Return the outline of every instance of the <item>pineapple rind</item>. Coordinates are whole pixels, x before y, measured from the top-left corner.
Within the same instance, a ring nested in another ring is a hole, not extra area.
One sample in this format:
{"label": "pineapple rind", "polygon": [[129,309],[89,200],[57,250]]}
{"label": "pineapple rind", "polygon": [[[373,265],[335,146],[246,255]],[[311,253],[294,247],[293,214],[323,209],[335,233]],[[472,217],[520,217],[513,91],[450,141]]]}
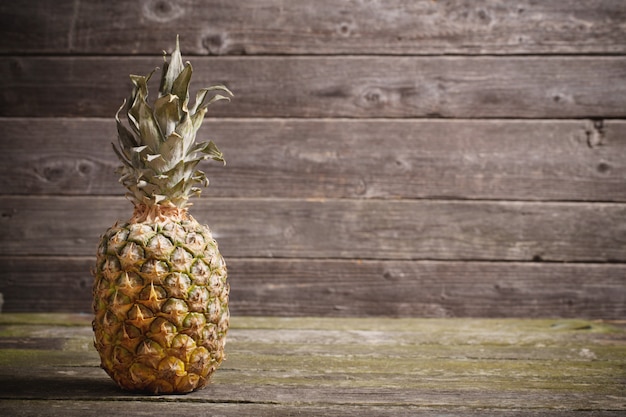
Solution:
{"label": "pineapple rind", "polygon": [[208,227],[201,225],[186,213],[183,218],[151,220],[146,222],[117,224],[106,231],[99,244],[94,291],[94,310],[96,314],[94,322],[95,344],[101,356],[101,365],[119,386],[128,390],[156,393],[181,393],[193,391],[206,385],[210,376],[219,366],[224,358],[225,338],[229,324],[227,271],[226,266]]}

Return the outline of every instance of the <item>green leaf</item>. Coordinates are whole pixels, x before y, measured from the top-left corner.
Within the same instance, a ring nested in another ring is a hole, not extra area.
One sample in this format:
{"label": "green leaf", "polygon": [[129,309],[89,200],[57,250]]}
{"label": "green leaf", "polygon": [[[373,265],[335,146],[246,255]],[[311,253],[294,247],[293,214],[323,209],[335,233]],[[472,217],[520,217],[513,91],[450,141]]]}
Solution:
{"label": "green leaf", "polygon": [[131,148],[131,162],[134,167],[143,167],[144,165],[142,154],[144,151],[148,149],[148,147],[144,145],[139,147]]}
{"label": "green leaf", "polygon": [[153,153],[159,153],[160,144],[163,139],[158,125],[154,117],[153,111],[147,103],[142,100],[138,106],[139,124],[139,128],[141,136],[141,140],[142,144],[147,145]]}
{"label": "green leaf", "polygon": [[210,99],[207,103],[202,105],[202,106],[192,113],[191,119],[192,119],[194,129],[194,133],[198,131],[202,124],[204,117],[207,112],[207,107],[211,104],[217,101],[222,100],[230,100],[230,98],[223,96],[218,94]]}
{"label": "green leaf", "polygon": [[224,96],[220,94],[217,94],[211,98],[207,103],[202,106],[202,108],[206,108],[210,105],[216,102],[221,100],[225,100],[230,101],[230,97]]}
{"label": "green leaf", "polygon": [[[165,53],[159,93],[152,106],[148,101],[148,83],[155,70],[145,76],[135,75],[129,76],[134,87],[127,103],[122,105],[115,116],[118,136],[118,144],[113,144],[114,151],[123,164],[118,170],[121,175],[120,181],[128,188],[130,197],[136,202],[148,204],[165,204],[186,207],[189,196],[200,193],[199,184],[207,186],[208,180],[205,173],[196,168],[202,160],[211,159],[224,162],[223,154],[212,141],[195,144],[196,134],[203,121],[209,105],[221,100],[229,100],[233,95],[229,89],[221,84],[202,89],[196,93],[193,106],[189,105],[190,85],[194,67],[188,62],[183,63],[180,48],[180,42],[177,36],[176,46],[169,59]],[[128,123],[122,123],[119,114],[126,105]]]}
{"label": "green leaf", "polygon": [[215,85],[205,88],[201,89],[197,92],[195,101],[193,107],[189,111],[193,114],[202,107],[207,94],[210,91],[222,91],[226,93],[232,97],[234,97],[234,95],[228,88],[223,85]]}
{"label": "green leaf", "polygon": [[188,113],[184,113],[182,120],[180,122],[176,128],[176,132],[183,138],[183,150],[186,155],[188,151],[194,144],[196,136],[195,133],[194,124]]}
{"label": "green leaf", "polygon": [[196,182],[201,183],[203,186],[208,187],[209,183],[209,181],[206,175],[203,171],[196,171],[195,174],[192,179]]}
{"label": "green leaf", "polygon": [[[185,160],[188,161],[197,160],[201,160],[209,158],[214,159],[221,162],[224,162],[223,155],[221,151],[217,147],[213,141],[209,141],[197,144],[190,151],[186,156]],[[198,155],[203,154],[205,155]]]}
{"label": "green leaf", "polygon": [[168,94],[157,99],[154,104],[154,115],[163,136],[167,137],[175,131],[176,127],[180,120],[182,114],[180,110],[179,99],[176,95]]}
{"label": "green leaf", "polygon": [[208,141],[210,142],[205,142],[206,146],[200,151],[205,154],[210,158],[217,161],[221,162],[226,163],[223,157],[223,153],[219,150],[213,141]]}
{"label": "green leaf", "polygon": [[140,153],[149,148],[145,145],[144,145],[136,147],[132,148],[131,147],[131,151],[135,152],[136,153]]}
{"label": "green leaf", "polygon": [[182,161],[178,162],[174,168],[167,172],[169,179],[168,184],[176,184],[182,180],[186,181],[190,180],[194,174],[195,167],[197,166],[200,161],[192,161],[188,162]]}
{"label": "green leaf", "polygon": [[158,204],[163,201],[167,200],[168,197],[164,195],[155,194],[151,197],[153,197],[154,203]]}
{"label": "green leaf", "polygon": [[183,63],[179,43],[179,37],[177,36],[175,49],[171,55],[170,61],[167,65],[167,70],[164,70],[162,79],[161,84],[160,93],[164,95],[172,93],[174,82],[179,75],[183,70]]}
{"label": "green leaf", "polygon": [[147,83],[157,68],[155,68],[147,76],[130,75],[130,79],[134,86],[131,96],[129,110],[127,114],[129,121],[138,133],[140,130],[139,122],[140,118],[140,109],[141,103],[147,103],[148,89]]}
{"label": "green leaf", "polygon": [[132,169],[133,167],[130,158],[129,158],[112,143],[112,146],[114,151],[118,158],[123,164]]}
{"label": "green leaf", "polygon": [[127,128],[122,123],[119,117],[119,114],[126,105],[126,100],[124,100],[123,104],[118,110],[115,115],[115,120],[116,120],[118,136],[121,148],[126,154],[126,150],[139,144],[133,133]]}
{"label": "green leaf", "polygon": [[173,94],[179,97],[180,101],[179,103],[181,112],[184,110],[186,110],[189,99],[189,85],[191,78],[192,72],[193,72],[191,64],[187,62],[184,67],[184,68],[176,78],[173,83],[172,88],[172,94]]}
{"label": "green leaf", "polygon": [[173,186],[169,188],[170,194],[173,195],[178,195],[185,194],[186,185],[187,179],[184,178],[179,181]]}
{"label": "green leaf", "polygon": [[171,170],[180,161],[184,159],[184,138],[174,131],[171,135],[169,135],[161,146],[160,151],[164,162],[161,171],[165,172]]}
{"label": "green leaf", "polygon": [[161,154],[148,154],[145,158],[145,166],[156,174],[151,176],[154,179],[158,179],[158,175],[166,171],[167,169],[167,163]]}
{"label": "green leaf", "polygon": [[163,59],[164,61],[162,69],[162,74],[159,87],[159,92],[158,97],[160,97],[164,95],[171,94],[168,92],[166,92],[167,86],[165,85],[166,83],[166,75],[168,71],[169,65],[167,61],[167,52],[163,50]]}
{"label": "green leaf", "polygon": [[191,115],[191,119],[193,124],[194,135],[198,131],[202,124],[204,117],[207,112],[207,108],[202,108],[197,111]]}

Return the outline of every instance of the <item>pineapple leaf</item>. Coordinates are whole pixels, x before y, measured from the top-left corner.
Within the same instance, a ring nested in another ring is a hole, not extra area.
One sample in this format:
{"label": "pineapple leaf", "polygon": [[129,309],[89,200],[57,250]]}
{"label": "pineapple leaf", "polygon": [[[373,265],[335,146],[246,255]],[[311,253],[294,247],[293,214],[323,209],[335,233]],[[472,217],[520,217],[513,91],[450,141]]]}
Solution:
{"label": "pineapple leaf", "polygon": [[[209,159],[224,162],[223,154],[212,141],[196,143],[196,135],[206,115],[208,106],[218,101],[229,100],[234,94],[222,84],[200,89],[195,95],[193,106],[189,105],[190,87],[193,70],[191,63],[183,62],[180,50],[180,43],[177,36],[176,46],[169,59],[165,53],[158,96],[152,103],[148,103],[148,83],[157,68],[145,76],[129,75],[133,86],[130,97],[120,108],[115,115],[119,143],[113,145],[114,151],[122,163],[118,170],[121,182],[128,188],[130,197],[137,204],[156,205],[154,204],[171,205],[182,208],[188,205],[189,196],[200,194],[199,184],[207,186],[209,182],[205,173],[196,169],[200,162]],[[125,107],[128,123],[122,123],[119,114]]]}
{"label": "pineapple leaf", "polygon": [[194,122],[189,116],[189,114],[185,112],[182,119],[176,128],[176,133],[183,138],[183,148],[185,154],[188,150],[194,145],[196,135],[195,134]]}
{"label": "pineapple leaf", "polygon": [[185,180],[184,178],[179,181],[173,186],[170,189],[172,195],[179,195],[184,194],[185,189],[186,179]]}
{"label": "pineapple leaf", "polygon": [[170,135],[176,128],[177,123],[180,121],[181,115],[178,95],[168,94],[157,99],[154,104],[154,115],[163,136],[166,137]]}
{"label": "pineapple leaf", "polygon": [[[197,144],[189,152],[186,157],[186,161],[201,160],[209,158],[218,161],[226,163],[223,158],[223,154],[217,147],[213,141],[209,141]],[[207,156],[198,156],[199,152],[204,154]]]}
{"label": "pineapple leaf", "polygon": [[127,128],[122,123],[119,117],[119,114],[126,105],[126,101],[125,99],[122,105],[115,114],[115,118],[116,122],[119,140],[124,150],[131,147],[137,146],[138,142],[133,133]]}
{"label": "pineapple leaf", "polygon": [[165,95],[170,93],[166,92],[167,86],[165,85],[166,81],[166,75],[168,71],[169,67],[169,63],[167,60],[167,53],[164,49],[163,52],[163,59],[164,61],[162,69],[162,74],[159,87],[159,92],[158,97]]}
{"label": "pineapple leaf", "polygon": [[163,77],[161,81],[161,85],[160,90],[161,94],[167,94],[172,93],[174,82],[179,75],[183,70],[183,63],[181,54],[180,49],[179,41],[179,37],[177,35],[175,50],[172,52],[170,61],[167,66],[167,70],[163,72]]}
{"label": "pineapple leaf", "polygon": [[133,166],[136,170],[139,167],[143,167],[144,165],[143,161],[142,154],[148,147],[144,145],[145,146],[136,147],[131,149],[132,154],[131,155],[131,161]]}
{"label": "pineapple leaf", "polygon": [[136,153],[140,153],[147,149],[148,149],[148,147],[144,145],[143,146],[139,146],[137,147],[131,148],[132,151]]}
{"label": "pineapple leaf", "polygon": [[161,173],[167,170],[167,162],[161,154],[149,154],[145,156],[146,167],[150,169],[154,175],[151,176],[153,179],[158,180]]}
{"label": "pineapple leaf", "polygon": [[229,101],[231,100],[230,97],[224,96],[220,94],[217,94],[211,98],[208,102],[201,107],[202,108],[207,108],[209,105],[221,100],[225,100]]}
{"label": "pineapple leaf", "polygon": [[203,186],[208,187],[209,183],[209,181],[206,175],[203,171],[196,171],[195,174],[192,179],[196,182],[200,182]]}
{"label": "pineapple leaf", "polygon": [[168,199],[168,197],[164,195],[154,194],[153,197],[155,204],[157,204]]}
{"label": "pineapple leaf", "polygon": [[112,143],[112,146],[115,153],[120,161],[126,166],[132,169],[134,167],[133,166],[129,158]]}
{"label": "pineapple leaf", "polygon": [[171,170],[175,165],[179,161],[184,158],[184,138],[176,132],[169,135],[161,146],[160,150],[164,163],[160,170],[164,172]]}
{"label": "pineapple leaf", "polygon": [[207,94],[210,91],[217,91],[215,90],[223,91],[229,95],[229,96],[234,97],[234,95],[228,88],[223,85],[216,85],[200,89],[197,93],[193,108],[189,111],[193,114],[201,108],[203,104]]}
{"label": "pineapple leaf", "polygon": [[219,150],[213,141],[201,143],[202,147],[199,151],[207,155],[203,159],[209,158],[214,160],[220,162],[226,163],[223,157],[223,153]]}
{"label": "pineapple leaf", "polygon": [[133,91],[131,95],[130,106],[129,110],[127,114],[130,122],[138,133],[140,130],[139,122],[140,118],[140,104],[147,101],[148,93],[148,88],[147,83],[157,68],[155,68],[147,76],[130,75],[130,79],[134,86]]}
{"label": "pineapple leaf", "polygon": [[201,126],[208,109],[207,109],[209,105],[217,101],[222,100],[226,100],[230,101],[230,98],[223,96],[218,94],[210,99],[209,102],[203,105],[194,112],[193,112],[191,116],[193,123],[194,132],[197,132]]}
{"label": "pineapple leaf", "polygon": [[172,94],[176,95],[180,99],[179,103],[181,111],[186,110],[189,99],[189,92],[188,92],[190,80],[193,72],[191,64],[187,62],[184,67],[184,68],[178,75],[174,81],[172,87]]}
{"label": "pineapple leaf", "polygon": [[182,180],[186,181],[190,180],[194,173],[195,168],[199,162],[199,160],[189,162],[181,161],[173,168],[167,173],[169,177],[168,183],[173,185],[177,184]]}
{"label": "pineapple leaf", "polygon": [[158,152],[162,139],[162,135],[154,116],[153,112],[148,103],[142,100],[138,106],[139,110],[138,112],[139,116],[139,127],[143,144],[147,145],[152,152]]}
{"label": "pineapple leaf", "polygon": [[191,119],[193,123],[193,128],[195,134],[198,131],[201,126],[204,119],[205,114],[207,113],[207,109],[206,108],[202,108],[197,111],[193,113],[192,114]]}
{"label": "pineapple leaf", "polygon": [[191,196],[198,196],[200,195],[202,190],[198,187],[191,187],[189,191],[188,190],[188,195]]}

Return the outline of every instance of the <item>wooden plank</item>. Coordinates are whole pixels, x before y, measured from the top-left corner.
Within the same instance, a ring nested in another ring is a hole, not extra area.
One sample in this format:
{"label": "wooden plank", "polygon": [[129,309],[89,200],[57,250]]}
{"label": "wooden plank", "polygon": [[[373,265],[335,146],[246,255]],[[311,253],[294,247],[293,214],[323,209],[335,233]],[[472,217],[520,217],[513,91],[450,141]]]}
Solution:
{"label": "wooden plank", "polygon": [[[36,258],[14,258],[0,257],[2,268],[0,272],[0,290],[5,300],[2,311],[7,312],[15,311],[24,312],[32,311],[65,312],[74,312],[91,313],[93,277],[91,271],[95,263],[95,251],[94,257],[80,259],[67,257],[55,258],[46,257]],[[65,317],[66,323],[71,321]]]}
{"label": "wooden plank", "polygon": [[382,316],[405,317],[553,317],[626,318],[626,282],[625,265],[562,264],[473,262],[292,260],[260,260],[233,259],[229,265],[231,284],[231,304],[234,314],[285,316]]}
{"label": "wooden plank", "polygon": [[620,0],[595,0],[582,3],[575,0],[536,2],[529,0],[498,3],[483,1],[467,4],[452,4],[428,0],[346,1],[318,0],[313,7],[307,0],[204,1],[189,0],[172,3],[153,1],[130,4],[120,1],[76,3],[70,0],[27,0],[14,7],[7,3],[0,5],[0,53],[91,54],[153,54],[172,45],[175,32],[181,35],[184,49],[193,54],[425,54],[471,54],[626,53],[624,21],[626,17],[626,8]]}
{"label": "wooden plank", "polygon": [[[539,57],[323,57],[232,57],[220,58],[198,57],[193,60],[195,71],[194,88],[223,82],[235,92],[236,98],[232,103],[213,106],[210,114],[218,116],[258,117],[352,117],[401,118],[422,117],[471,118],[618,118],[626,115],[626,56]],[[111,117],[131,90],[128,73],[147,73],[163,62],[160,57],[31,57],[8,56],[0,62],[0,113],[4,116],[64,116]]]}
{"label": "wooden plank", "polygon": [[[417,200],[311,200],[289,199],[198,199],[191,211],[200,221],[209,223],[226,257],[249,257],[362,259],[530,261],[621,262],[626,260],[622,245],[626,238],[626,205],[609,203],[555,203]],[[125,220],[131,216],[132,205],[123,198],[105,197],[37,197],[5,196],[0,202],[1,221],[5,232],[0,235],[0,251],[6,255],[28,255],[91,256],[94,252],[100,235],[118,219]]]}
{"label": "wooden plank", "polygon": [[[229,161],[226,167],[208,164],[205,169],[212,181],[205,195],[214,197],[341,198],[434,198],[597,201],[626,201],[626,122],[612,120],[595,124],[589,121],[533,120],[442,120],[256,119],[209,119],[198,137],[214,139]],[[109,145],[116,137],[114,119],[56,118],[3,118],[0,124],[0,194],[122,195],[125,191],[118,182],[114,170],[119,163]]]}
{"label": "wooden plank", "polygon": [[[36,351],[0,349],[0,408],[45,413],[38,404],[46,403],[68,408],[72,416],[88,403],[92,412],[123,404],[126,410],[149,410],[154,403],[164,408],[159,413],[167,415],[174,410],[167,405],[197,413],[198,404],[231,413],[230,405],[257,406],[262,414],[303,411],[325,415],[345,410],[351,415],[391,415],[392,409],[401,415],[427,415],[494,412],[517,415],[521,412],[557,411],[571,415],[593,411],[602,416],[624,411],[623,368],[626,358],[623,348],[624,329],[602,323],[579,320],[374,319],[274,318],[234,317],[227,347],[228,358],[206,389],[183,396],[149,396],[125,393],[117,390],[102,370],[97,368],[98,360],[91,344],[91,331],[87,320],[82,328],[48,325],[40,314],[40,325],[19,325],[19,315],[1,315],[0,339],[12,338],[14,327],[25,337],[65,339],[56,349]],[[34,319],[27,314],[25,323],[33,323]]]}
{"label": "wooden plank", "polygon": [[[338,405],[368,407],[387,406],[424,408],[439,407],[459,408],[463,407],[507,410],[555,408],[557,404],[568,404],[559,408],[563,411],[572,409],[623,410],[623,391],[616,368],[624,363],[624,359],[592,362],[579,357],[573,360],[525,360],[509,359],[500,361],[468,357],[450,358],[437,354],[437,346],[405,348],[404,358],[377,357],[357,358],[342,354],[342,346],[327,345],[322,357],[315,361],[306,360],[317,356],[306,354],[306,347],[290,342],[286,347],[299,350],[298,354],[290,354],[281,349],[275,350],[283,355],[230,355],[230,363],[225,363],[213,378],[213,384],[201,391],[184,396],[145,396],[120,392],[101,369],[97,369],[95,359],[92,366],[46,367],[25,361],[19,354],[27,352],[0,351],[0,355],[12,357],[17,364],[32,364],[35,370],[26,369],[22,374],[14,367],[0,368],[0,399],[89,401],[102,408],[112,401],[169,402],[215,404],[229,403],[290,405],[299,404],[326,406]],[[49,356],[56,362],[55,352],[38,351],[40,356]],[[407,373],[393,374],[404,362]],[[465,350],[470,355],[479,348],[471,347]],[[379,366],[386,371],[376,371]],[[390,366],[385,369],[386,359]],[[6,375],[12,370],[15,375]]]}
{"label": "wooden plank", "polygon": [[576,417],[623,417],[623,411],[557,410],[549,410],[545,409],[516,411],[502,410],[475,410],[464,407],[444,407],[437,405],[428,407],[398,406],[394,405],[382,406],[381,405],[364,407],[360,405],[328,405],[320,406],[304,404],[252,404],[236,402],[228,403],[165,401],[147,402],[116,401],[99,402],[94,405],[93,401],[79,401],[55,400],[49,401],[25,400],[5,400],[0,403],[0,410],[4,415],[17,416],[55,416],[56,410],[63,410],[64,417],[100,417],[104,411],[113,415],[158,415],[162,417],[177,417],[181,415],[201,416],[209,409],[215,416],[232,417],[274,417],[279,416],[324,417],[418,417],[422,416],[433,417],[448,417],[459,415],[471,417],[512,416],[537,417],[571,416]]}
{"label": "wooden plank", "polygon": [[[233,315],[305,316],[362,317],[388,316],[399,317],[554,317],[608,319],[626,319],[625,289],[626,266],[619,264],[591,264],[400,261],[316,260],[256,259],[228,258],[231,298],[230,309]],[[91,290],[92,280],[90,272],[96,257],[67,258],[63,257],[1,257],[0,262],[0,291],[4,296],[4,312],[55,311],[91,312]],[[76,319],[64,318],[67,324]]]}

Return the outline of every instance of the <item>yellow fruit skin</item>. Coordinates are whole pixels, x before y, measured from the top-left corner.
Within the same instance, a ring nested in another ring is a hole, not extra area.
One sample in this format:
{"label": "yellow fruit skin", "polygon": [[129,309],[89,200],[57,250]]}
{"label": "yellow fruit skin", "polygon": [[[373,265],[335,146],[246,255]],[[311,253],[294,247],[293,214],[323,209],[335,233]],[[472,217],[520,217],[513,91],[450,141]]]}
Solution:
{"label": "yellow fruit skin", "polygon": [[137,216],[137,209],[135,215],[128,223],[114,225],[102,236],[98,250],[93,293],[95,347],[100,354],[102,367],[120,387],[126,390],[158,394],[190,392],[205,386],[224,358],[225,337],[229,326],[228,298],[229,294],[226,265],[208,228],[200,224],[183,210],[158,211],[158,216]]}

